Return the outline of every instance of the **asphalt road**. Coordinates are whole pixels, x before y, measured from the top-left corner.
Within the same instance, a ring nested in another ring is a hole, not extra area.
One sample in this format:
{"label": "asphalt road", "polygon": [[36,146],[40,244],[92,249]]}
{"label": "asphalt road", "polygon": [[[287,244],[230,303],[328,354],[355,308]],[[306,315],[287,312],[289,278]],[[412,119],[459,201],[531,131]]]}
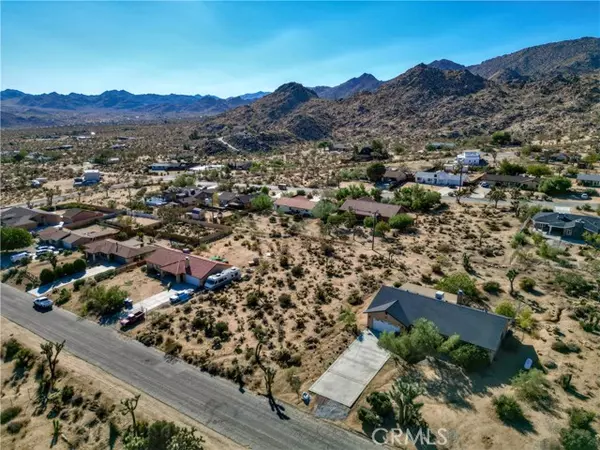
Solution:
{"label": "asphalt road", "polygon": [[80,318],[58,307],[47,313],[36,312],[32,307],[32,296],[0,283],[1,295],[1,315],[48,340],[58,341],[66,339],[66,349],[76,356],[100,368],[149,395],[156,398],[242,445],[255,449],[296,449],[301,450],[338,449],[342,450],[379,448],[366,439],[325,423],[286,404],[284,413],[288,419],[279,417],[270,407],[267,399],[249,392],[241,393],[235,385],[223,379],[210,376],[183,362],[168,362],[162,353],[123,336],[116,331]]}

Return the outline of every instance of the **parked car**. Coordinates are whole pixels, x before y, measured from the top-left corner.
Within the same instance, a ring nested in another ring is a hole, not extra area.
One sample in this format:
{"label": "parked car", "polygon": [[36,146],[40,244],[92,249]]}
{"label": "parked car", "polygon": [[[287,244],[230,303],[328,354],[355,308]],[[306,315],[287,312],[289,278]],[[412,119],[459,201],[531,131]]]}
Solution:
{"label": "parked car", "polygon": [[590,198],[588,194],[586,193],[582,193],[581,195],[581,199],[584,200],[588,200]]}
{"label": "parked car", "polygon": [[141,310],[137,311],[129,314],[124,318],[120,320],[120,324],[122,328],[128,327],[133,325],[141,321],[145,320],[145,311]]}
{"label": "parked car", "polygon": [[221,272],[208,277],[203,287],[208,290],[215,290],[241,278],[241,273],[240,269],[236,267],[232,267]]}
{"label": "parked car", "polygon": [[172,304],[189,300],[194,292],[193,289],[187,289],[172,295],[169,299],[171,304]]}
{"label": "parked car", "polygon": [[50,298],[43,296],[45,297],[40,297],[36,298],[33,302],[33,306],[35,309],[44,310],[48,310],[52,309],[53,305],[53,301],[49,299]]}
{"label": "parked car", "polygon": [[485,188],[489,188],[490,186],[488,182],[482,182],[481,184],[480,182],[480,187]]}
{"label": "parked car", "polygon": [[11,256],[10,259],[12,263],[14,263],[30,257],[32,255],[28,252],[22,252]]}

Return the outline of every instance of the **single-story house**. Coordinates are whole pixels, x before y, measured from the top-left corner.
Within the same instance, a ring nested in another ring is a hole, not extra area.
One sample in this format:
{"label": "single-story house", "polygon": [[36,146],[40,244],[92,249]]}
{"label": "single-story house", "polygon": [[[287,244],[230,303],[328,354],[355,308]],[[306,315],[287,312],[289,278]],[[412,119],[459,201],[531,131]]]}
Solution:
{"label": "single-story house", "polygon": [[62,246],[62,240],[71,234],[71,231],[60,228],[51,227],[41,231],[38,235],[39,239],[42,243],[59,247]]}
{"label": "single-story house", "polygon": [[481,163],[481,159],[479,151],[464,151],[464,152],[456,156],[456,162],[460,164],[472,166],[479,166]]}
{"label": "single-story house", "polygon": [[490,186],[494,186],[512,188],[517,188],[529,190],[536,190],[539,184],[540,180],[539,178],[517,175],[513,176],[509,175],[487,174],[486,172],[480,180],[487,182]]}
{"label": "single-story house", "polygon": [[415,284],[407,282],[398,288],[398,289],[406,291],[425,296],[426,297],[439,300],[442,300],[456,304],[463,304],[463,295],[460,291],[459,294],[454,294],[441,291],[425,286]]}
{"label": "single-story house", "polygon": [[537,230],[550,235],[563,236],[575,239],[582,239],[583,232],[600,233],[600,217],[586,216],[582,215],[568,214],[556,212],[541,212],[532,217],[533,227]]}
{"label": "single-story house", "polygon": [[230,162],[226,165],[232,170],[241,171],[248,171],[252,166],[252,162],[250,161],[245,161],[243,162]]}
{"label": "single-story house", "polygon": [[274,202],[274,206],[277,211],[285,213],[298,214],[308,216],[312,215],[312,211],[317,203],[312,201],[304,196],[297,195],[293,197],[287,197],[283,196],[279,198]]}
{"label": "single-story house", "polygon": [[91,242],[107,238],[118,234],[120,230],[116,228],[106,227],[101,227],[97,225],[93,225],[85,228],[78,229],[73,231],[67,236],[61,239],[62,246],[67,249],[75,249],[83,246]]}
{"label": "single-story house", "polygon": [[65,224],[69,224],[96,218],[101,218],[104,214],[100,212],[96,211],[87,210],[79,208],[72,208],[65,211],[62,215],[62,219]]}
{"label": "single-story house", "polygon": [[157,249],[157,247],[150,245],[145,245],[136,239],[121,242],[110,239],[105,239],[88,243],[84,247],[86,257],[94,262],[100,259],[117,262],[123,264],[127,264],[142,259]]}
{"label": "single-story house", "polygon": [[256,195],[240,194],[232,192],[220,192],[219,195],[219,202],[220,206],[233,209],[250,209],[252,200]]}
{"label": "single-story house", "polygon": [[183,282],[197,286],[202,286],[208,277],[213,274],[220,272],[232,266],[231,265],[184,253],[182,251],[160,247],[146,258],[147,269],[156,271],[162,278],[166,275],[170,275],[174,276],[177,282]]}
{"label": "single-story house", "polygon": [[447,186],[460,186],[468,181],[468,175],[462,174],[456,174],[445,172],[447,171],[439,170],[434,172],[428,172],[420,171],[415,174],[415,179],[417,183],[418,183]]}
{"label": "single-story house", "polygon": [[351,211],[355,214],[357,218],[362,219],[376,215],[378,215],[380,219],[387,220],[405,210],[402,206],[391,204],[380,203],[372,200],[363,198],[364,199],[347,199],[341,207],[340,210],[345,212],[347,211]]}
{"label": "single-story house", "polygon": [[600,174],[583,174],[581,173],[577,175],[577,179],[578,183],[585,186],[594,187],[600,187]]}
{"label": "single-story house", "polygon": [[37,209],[33,209],[22,207],[12,207],[0,212],[0,223],[2,226],[18,228],[29,230],[45,225],[57,225],[61,222],[61,218],[59,215],[49,212]]}
{"label": "single-story house", "polygon": [[382,286],[365,312],[368,318],[368,327],[375,331],[401,332],[408,329],[419,319],[423,318],[432,322],[436,325],[443,336],[448,337],[454,334],[458,334],[463,342],[469,343],[487,350],[490,355],[490,360],[494,358],[508,329],[511,319],[497,314],[429,297],[408,291],[387,286]]}
{"label": "single-story house", "polygon": [[388,183],[394,185],[394,186],[399,185],[407,181],[408,176],[405,172],[397,168],[388,167],[386,170],[382,178],[383,183]]}

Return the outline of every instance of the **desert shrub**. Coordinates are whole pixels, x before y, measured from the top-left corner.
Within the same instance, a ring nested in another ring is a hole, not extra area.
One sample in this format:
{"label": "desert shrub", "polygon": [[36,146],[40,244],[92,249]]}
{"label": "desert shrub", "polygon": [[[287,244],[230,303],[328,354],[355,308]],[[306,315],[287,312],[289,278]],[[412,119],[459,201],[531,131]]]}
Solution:
{"label": "desert shrub", "polygon": [[85,260],[81,258],[75,260],[72,264],[73,268],[73,273],[76,273],[85,271],[87,264]]}
{"label": "desert shrub", "polygon": [[509,395],[503,394],[493,399],[493,404],[495,408],[497,414],[500,419],[505,422],[516,422],[520,421],[524,419],[524,415],[521,407],[516,399]]}
{"label": "desert shrub", "polygon": [[581,350],[577,344],[573,342],[566,342],[560,339],[558,339],[552,343],[551,348],[556,351],[560,353],[566,354],[573,353],[579,353]]}
{"label": "desert shrub", "polygon": [[3,350],[2,355],[4,360],[8,362],[12,360],[23,347],[21,343],[14,338],[11,338],[4,342],[2,346]]}
{"label": "desert shrub", "polygon": [[558,272],[555,277],[555,283],[561,287],[567,295],[574,297],[581,297],[585,296],[594,289],[594,285],[586,280],[582,275],[574,272]]}
{"label": "desert shrub", "polygon": [[462,367],[469,372],[476,371],[487,367],[490,363],[490,359],[488,351],[480,347],[466,343],[459,346],[450,352],[450,357],[452,362]]}
{"label": "desert shrub", "polygon": [[214,326],[213,332],[215,336],[223,340],[227,340],[228,339],[230,334],[229,331],[228,324],[224,322],[217,322]]}
{"label": "desert shrub", "polygon": [[517,247],[526,245],[527,244],[527,240],[526,236],[524,232],[517,232],[513,237],[511,241],[511,245],[513,248],[517,248]]}
{"label": "desert shrub", "polygon": [[597,450],[598,446],[598,441],[596,436],[592,431],[585,429],[580,429],[566,428],[561,430],[561,443],[564,449],[565,450]]}
{"label": "desert shrub", "polygon": [[512,302],[508,301],[503,301],[495,308],[495,312],[500,315],[511,318],[515,318],[516,316],[516,310]]}
{"label": "desert shrub", "polygon": [[527,292],[531,292],[535,289],[536,285],[536,281],[534,279],[527,277],[523,277],[520,281],[519,285],[521,289]]}
{"label": "desert shrub", "polygon": [[531,402],[538,402],[543,401],[549,398],[548,388],[549,384],[543,372],[538,369],[532,369],[528,371],[523,371],[511,379],[512,384],[515,389],[517,396]]}
{"label": "desert shrub", "polygon": [[596,412],[588,411],[582,408],[572,408],[568,410],[569,416],[569,423],[571,428],[576,429],[589,429],[591,424],[594,420],[596,416]]}
{"label": "desert shrub", "polygon": [[62,271],[65,276],[72,275],[74,272],[74,267],[72,263],[66,263],[62,265]]}
{"label": "desert shrub", "polygon": [[173,422],[161,421],[154,422],[148,426],[147,433],[147,450],[155,450],[166,449],[168,448],[168,444],[171,439],[177,432],[177,427]]}
{"label": "desert shrub", "polygon": [[287,294],[281,294],[279,297],[279,303],[282,308],[289,308],[293,305],[291,295]]}
{"label": "desert shrub", "polygon": [[81,287],[83,287],[85,284],[86,280],[84,279],[79,279],[75,281],[73,285],[74,289],[74,291],[79,291]]}
{"label": "desert shrub", "polygon": [[74,389],[71,385],[67,385],[62,388],[61,393],[61,399],[63,403],[67,403],[73,398],[74,394]]}
{"label": "desert shrub", "polygon": [[104,285],[97,285],[86,290],[85,295],[87,299],[86,305],[88,312],[94,312],[99,315],[108,315],[120,311],[124,306],[124,302],[128,295],[127,291],[121,289],[117,286],[113,286],[107,289]]}
{"label": "desert shrub", "polygon": [[170,337],[167,337],[167,338],[164,345],[165,352],[167,355],[171,355],[173,356],[177,354],[181,351],[182,347],[182,345],[178,342],[174,340]]}
{"label": "desert shrub", "polygon": [[501,288],[499,283],[495,281],[488,281],[483,284],[483,290],[489,293],[496,294],[500,292]]}
{"label": "desert shrub", "polygon": [[368,395],[366,400],[371,406],[373,411],[382,418],[387,416],[393,413],[393,407],[391,401],[389,397],[386,393],[380,392],[373,392]]}
{"label": "desert shrub", "polygon": [[247,294],[246,299],[246,306],[253,309],[258,307],[260,304],[261,294],[257,291],[252,291]]}
{"label": "desert shrub", "polygon": [[376,413],[369,409],[364,407],[360,407],[358,411],[357,415],[359,419],[365,426],[370,427],[378,427],[381,423],[381,419]]}
{"label": "desert shrub", "polygon": [[113,277],[116,275],[116,271],[113,269],[106,271],[95,275],[94,278],[97,282],[101,282],[102,281]]}
{"label": "desert shrub", "polygon": [[55,279],[55,274],[53,270],[46,268],[44,268],[40,273],[40,282],[42,285],[52,283]]}
{"label": "desert shrub", "polygon": [[294,277],[299,278],[303,276],[304,274],[304,269],[300,266],[297,265],[293,267],[292,266],[291,273]]}
{"label": "desert shrub", "polygon": [[13,421],[15,422],[11,422],[7,425],[6,430],[9,434],[18,434],[20,431],[27,423],[26,421]]}
{"label": "desert shrub", "polygon": [[363,300],[362,299],[359,291],[355,289],[351,291],[348,297],[347,302],[351,305],[353,306],[361,304]]}
{"label": "desert shrub", "polygon": [[19,406],[9,406],[11,407],[4,408],[0,414],[0,424],[4,425],[5,424],[9,422],[19,415],[22,410],[23,409]]}
{"label": "desert shrub", "polygon": [[322,243],[321,246],[321,250],[324,255],[330,257],[334,255],[335,251],[335,249],[331,244],[327,243]]}
{"label": "desert shrub", "polygon": [[59,293],[59,295],[56,303],[57,305],[61,305],[67,302],[71,299],[71,293],[68,289],[64,288],[62,288]]}
{"label": "desert shrub", "polygon": [[529,331],[533,329],[536,325],[536,320],[533,316],[532,310],[527,307],[522,309],[516,318],[516,323],[518,327],[524,330]]}
{"label": "desert shrub", "polygon": [[416,363],[422,360],[427,356],[437,355],[438,349],[444,340],[437,327],[434,323],[425,319],[417,319],[410,331],[397,337],[394,333],[385,332],[381,334],[378,345],[387,350],[396,356],[410,363]]}
{"label": "desert shrub", "polygon": [[413,225],[414,221],[412,217],[407,214],[399,214],[394,216],[389,219],[389,226],[393,229],[401,230],[405,230],[409,228]]}
{"label": "desert shrub", "polygon": [[363,219],[363,226],[367,228],[372,228],[374,224],[374,220],[373,217],[368,216]]}
{"label": "desert shrub", "polygon": [[24,369],[30,368],[33,364],[35,357],[33,351],[26,347],[22,347],[19,351],[14,358],[15,364],[17,368],[26,368]]}

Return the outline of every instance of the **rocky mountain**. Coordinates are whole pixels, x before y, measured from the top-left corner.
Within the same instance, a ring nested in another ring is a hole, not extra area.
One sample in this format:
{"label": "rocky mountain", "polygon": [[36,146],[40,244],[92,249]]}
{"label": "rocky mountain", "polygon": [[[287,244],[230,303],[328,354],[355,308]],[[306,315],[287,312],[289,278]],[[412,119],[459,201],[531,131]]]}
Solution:
{"label": "rocky mountain", "polygon": [[442,59],[440,60],[436,60],[428,64],[427,65],[427,66],[438,69],[443,70],[461,70],[465,68],[466,67],[462,65],[446,59]]}
{"label": "rocky mountain", "polygon": [[370,74],[364,73],[359,77],[353,78],[337,86],[332,87],[324,86],[318,86],[311,89],[321,98],[336,100],[346,98],[360,92],[371,92],[377,89],[382,83],[382,82]]}
{"label": "rocky mountain", "polygon": [[493,78],[503,71],[508,70],[523,77],[532,77],[554,73],[562,73],[581,74],[600,69],[600,38],[585,37],[579,39],[557,42],[531,47],[509,54],[490,59],[479,64],[467,67],[471,72],[489,79]]}
{"label": "rocky mountain", "polygon": [[238,97],[244,100],[256,100],[270,94],[270,92],[259,91],[255,93],[244,94]]}

